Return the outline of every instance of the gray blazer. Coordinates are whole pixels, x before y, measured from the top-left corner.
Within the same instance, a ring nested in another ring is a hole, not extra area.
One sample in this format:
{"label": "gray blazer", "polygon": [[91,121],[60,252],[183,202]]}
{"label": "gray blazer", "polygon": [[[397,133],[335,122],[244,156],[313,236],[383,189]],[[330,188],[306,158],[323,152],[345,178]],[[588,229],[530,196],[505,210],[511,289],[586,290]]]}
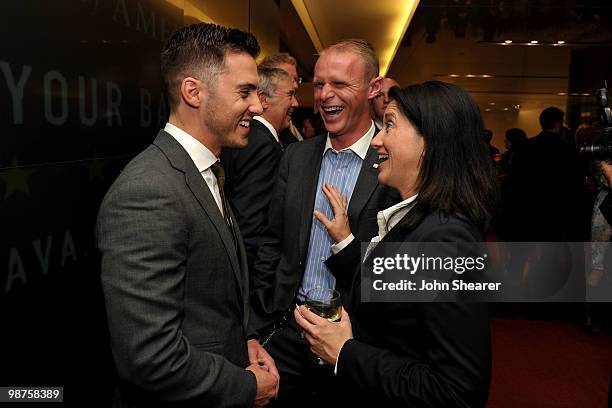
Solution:
{"label": "gray blazer", "polygon": [[102,256],[102,281],[113,355],[118,374],[118,385],[114,400],[114,406],[176,406],[180,400],[182,406],[251,406],[257,393],[255,376],[244,369],[248,364],[246,341],[246,328],[248,320],[248,280],[244,245],[236,227],[238,241],[236,250],[231,234],[208,187],[187,153],[173,137],[161,130],[154,142],[128,164],[107,193],[99,212],[96,232],[98,246]]}

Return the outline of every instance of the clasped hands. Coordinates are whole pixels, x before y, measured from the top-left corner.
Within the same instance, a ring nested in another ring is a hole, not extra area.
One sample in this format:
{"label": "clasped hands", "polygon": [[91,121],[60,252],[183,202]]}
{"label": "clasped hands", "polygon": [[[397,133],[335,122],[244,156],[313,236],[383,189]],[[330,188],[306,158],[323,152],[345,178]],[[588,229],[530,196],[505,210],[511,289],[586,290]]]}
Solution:
{"label": "clasped hands", "polygon": [[254,403],[254,407],[258,408],[264,406],[269,403],[271,398],[276,398],[278,394],[280,376],[272,358],[256,339],[252,339],[247,341],[249,361],[250,365],[245,369],[254,373],[256,378],[257,387],[257,391]]}

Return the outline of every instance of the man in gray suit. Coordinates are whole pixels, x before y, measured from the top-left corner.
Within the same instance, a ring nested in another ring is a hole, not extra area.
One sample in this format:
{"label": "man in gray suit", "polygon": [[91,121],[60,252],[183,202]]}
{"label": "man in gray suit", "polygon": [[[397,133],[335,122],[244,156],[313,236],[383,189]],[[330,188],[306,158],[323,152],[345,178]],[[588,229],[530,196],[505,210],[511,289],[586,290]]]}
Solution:
{"label": "man in gray suit", "polygon": [[257,95],[258,80],[255,60],[260,48],[252,34],[210,24],[196,24],[181,29],[170,37],[162,51],[161,66],[171,108],[169,122],[149,147],[130,162],[107,193],[98,215],[97,240],[102,256],[102,280],[113,354],[118,374],[118,384],[114,399],[114,406],[186,406],[243,407],[265,405],[277,392],[279,377],[274,362],[256,340],[247,341],[248,309],[248,281],[245,252],[241,237],[223,193],[224,176],[217,158],[224,147],[246,147],[252,118],[263,111]]}

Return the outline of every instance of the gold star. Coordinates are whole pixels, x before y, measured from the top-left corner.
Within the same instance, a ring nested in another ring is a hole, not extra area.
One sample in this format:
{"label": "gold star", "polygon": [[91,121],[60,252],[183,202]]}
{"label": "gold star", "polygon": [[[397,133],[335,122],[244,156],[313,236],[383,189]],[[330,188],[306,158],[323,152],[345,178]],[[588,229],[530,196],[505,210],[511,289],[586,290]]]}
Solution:
{"label": "gold star", "polygon": [[35,172],[35,169],[23,166],[19,166],[16,157],[9,168],[0,170],[0,178],[4,180],[6,187],[4,195],[4,200],[7,200],[11,196],[17,193],[22,193],[28,195],[30,195],[28,180],[31,174]]}

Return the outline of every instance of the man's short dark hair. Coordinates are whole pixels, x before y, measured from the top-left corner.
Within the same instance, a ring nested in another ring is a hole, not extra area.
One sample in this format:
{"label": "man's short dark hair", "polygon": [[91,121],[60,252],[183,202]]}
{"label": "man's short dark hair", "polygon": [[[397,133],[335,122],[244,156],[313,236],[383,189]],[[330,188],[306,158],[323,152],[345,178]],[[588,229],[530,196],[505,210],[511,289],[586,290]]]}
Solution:
{"label": "man's short dark hair", "polygon": [[563,124],[564,117],[564,113],[559,108],[553,107],[548,107],[541,112],[539,119],[540,124],[543,130],[552,130],[557,123]]}
{"label": "man's short dark hair", "polygon": [[258,42],[252,34],[239,30],[212,24],[199,23],[184,27],[173,33],[167,40],[161,52],[161,71],[171,110],[179,104],[179,89],[181,81],[189,76],[199,79],[209,86],[214,85],[214,78],[223,71],[225,63],[225,56],[227,52],[246,53],[256,58],[260,50]]}

